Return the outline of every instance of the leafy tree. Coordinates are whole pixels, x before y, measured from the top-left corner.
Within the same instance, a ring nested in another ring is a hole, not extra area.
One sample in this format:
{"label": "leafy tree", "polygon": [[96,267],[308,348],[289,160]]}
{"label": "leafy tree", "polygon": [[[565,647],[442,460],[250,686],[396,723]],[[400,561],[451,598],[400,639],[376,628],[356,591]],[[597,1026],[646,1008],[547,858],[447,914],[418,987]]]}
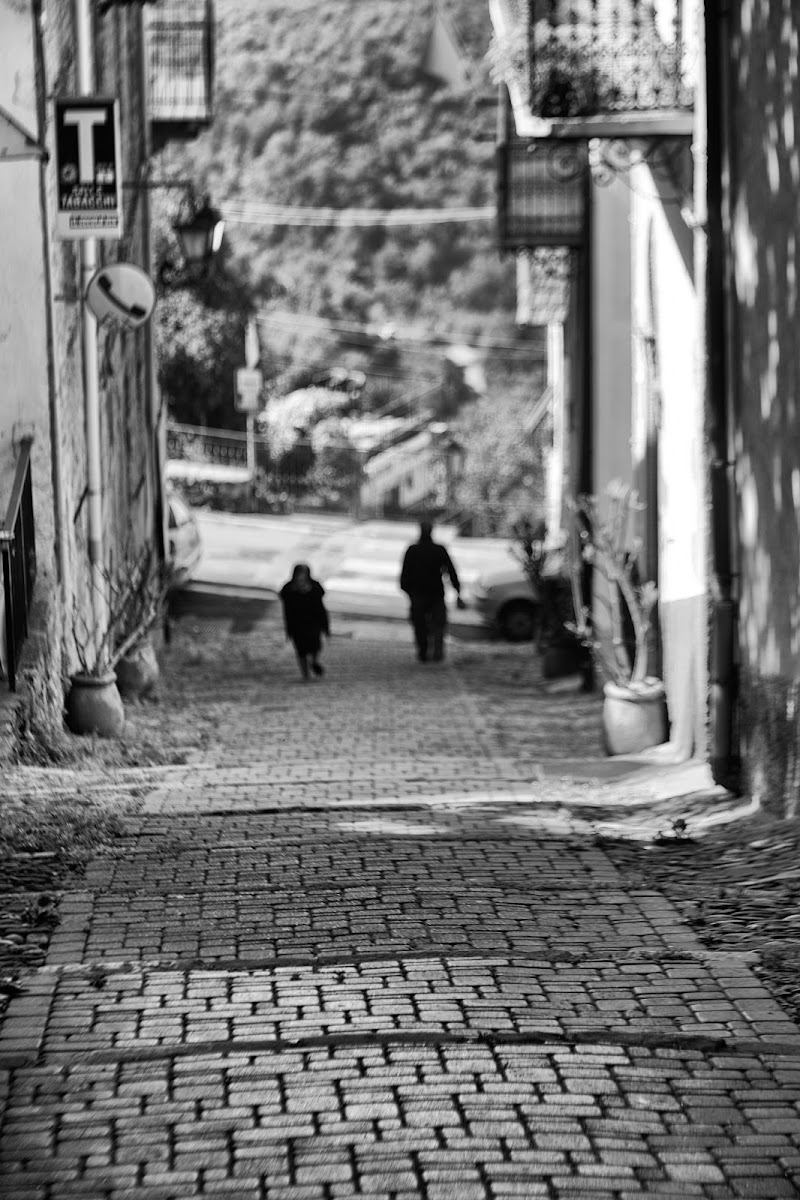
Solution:
{"label": "leafy tree", "polygon": [[362,471],[361,455],[350,440],[346,425],[338,417],[329,417],[318,424],[313,432],[312,442],[314,453],[314,465],[308,479],[309,485],[316,495],[337,506],[354,503],[357,497]]}
{"label": "leafy tree", "polygon": [[[217,87],[216,115],[213,127],[188,146],[170,146],[165,153],[175,172],[206,180],[218,205],[234,202],[377,208],[491,204],[494,187],[493,117],[475,106],[471,92],[454,91],[422,75],[421,67],[430,26],[415,0],[371,0],[304,7],[299,21],[295,4],[257,0],[218,0]],[[509,262],[499,268],[492,223],[380,229],[292,228],[229,223],[227,234],[249,265],[254,289],[261,306],[311,312],[352,323],[415,322],[461,336],[475,313],[483,317],[482,332],[512,333],[514,318],[514,269]],[[492,31],[487,8],[470,0],[448,0],[447,8],[473,61],[478,91],[493,92],[484,58]],[[269,300],[270,282],[276,273],[289,281],[288,292],[277,301]]]}
{"label": "leafy tree", "polygon": [[[216,115],[212,127],[190,144],[167,146],[158,173],[200,179],[219,206],[271,204],[376,208],[492,205],[494,194],[494,116],[468,91],[454,91],[421,73],[432,5],[421,9],[417,0],[338,0],[325,6],[291,0],[217,0]],[[178,292],[166,298],[160,315],[161,377],[174,414],[184,420],[240,426],[232,411],[232,370],[241,363],[243,323],[253,306],[262,320],[263,367],[271,395],[265,418],[297,478],[310,467],[308,445],[299,466],[294,415],[280,408],[280,396],[312,384],[322,367],[342,363],[397,377],[397,390],[370,381],[363,396],[367,410],[445,379],[443,347],[359,331],[408,326],[423,341],[433,333],[465,343],[517,340],[515,264],[498,256],[492,221],[376,228],[296,227],[229,221],[226,230],[228,289],[225,301]],[[536,367],[543,343],[528,335],[529,356],[514,354],[515,367],[490,352],[485,363],[492,399],[473,403],[453,379],[445,382],[439,397],[449,420],[463,412],[470,450],[463,498],[491,531],[502,529],[524,501],[517,482],[537,469],[515,422],[515,394],[537,394]],[[470,0],[443,0],[471,58],[476,91],[484,96],[494,91],[485,57],[492,32],[487,5]],[[313,480],[323,491],[339,470],[333,445],[315,460]],[[309,313],[344,327],[338,334],[322,331],[304,316]],[[331,411],[305,413],[310,431]],[[291,321],[269,318],[274,309],[294,314]]]}
{"label": "leafy tree", "polygon": [[534,523],[544,518],[546,511],[545,482],[542,455],[543,429],[536,434],[526,433],[526,419],[542,389],[527,385],[522,385],[506,378],[506,388],[495,390],[476,401],[462,416],[456,437],[465,449],[464,468],[456,488],[456,503],[462,511],[473,516],[473,533],[485,536],[495,535],[512,536],[515,524],[524,518]]}
{"label": "leafy tree", "polygon": [[[253,295],[248,282],[228,249],[223,251],[205,278],[176,287],[162,289],[156,309],[156,342],[158,379],[172,418],[181,423],[223,428],[244,428],[244,417],[234,409],[234,372],[244,364],[244,333],[247,321],[254,311]],[[160,213],[156,225],[156,260],[161,261],[175,254],[173,239],[168,232],[165,215]]]}
{"label": "leafy tree", "polygon": [[270,401],[259,420],[259,424],[265,435],[271,453],[278,455],[286,454],[297,442],[312,439],[316,428],[333,414],[340,413],[353,406],[353,399],[348,393],[323,387],[312,387],[294,391],[290,395]]}

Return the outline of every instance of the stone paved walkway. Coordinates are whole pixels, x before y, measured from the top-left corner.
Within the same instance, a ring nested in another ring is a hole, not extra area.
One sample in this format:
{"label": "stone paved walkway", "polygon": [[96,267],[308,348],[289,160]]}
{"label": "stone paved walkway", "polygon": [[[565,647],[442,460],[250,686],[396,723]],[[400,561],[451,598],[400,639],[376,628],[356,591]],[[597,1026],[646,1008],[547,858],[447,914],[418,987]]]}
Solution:
{"label": "stone paved walkway", "polygon": [[[184,664],[195,706],[185,715],[214,731],[184,765],[120,771],[112,779],[20,768],[5,783],[18,796],[43,787],[130,800],[122,839],[91,863],[80,889],[65,895],[45,968],[29,975],[0,1032],[0,1079],[7,1095],[0,1148],[0,1197],[9,1200],[230,1197],[270,1200],[332,1200],[343,1197],[501,1200],[505,1197],[779,1197],[800,1195],[800,1035],[741,959],[707,952],[674,907],[656,889],[630,885],[585,824],[575,824],[560,798],[559,763],[596,754],[597,700],[528,687],[503,700],[510,660],[463,646],[443,668],[417,666],[405,642],[361,636],[332,643],[326,680],[303,686],[277,641],[223,632],[217,656]],[[586,803],[623,786],[583,784]]]}

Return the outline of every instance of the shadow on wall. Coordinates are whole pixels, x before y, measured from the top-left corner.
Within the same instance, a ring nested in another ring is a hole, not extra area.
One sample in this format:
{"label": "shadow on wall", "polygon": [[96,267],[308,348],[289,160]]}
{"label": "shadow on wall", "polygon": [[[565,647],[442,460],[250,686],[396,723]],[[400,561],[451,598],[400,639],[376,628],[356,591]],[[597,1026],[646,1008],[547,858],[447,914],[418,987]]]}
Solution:
{"label": "shadow on wall", "polygon": [[740,0],[732,14],[734,39],[730,122],[732,154],[732,242],[735,324],[731,331],[733,383],[735,390],[734,444],[736,467],[742,666],[742,746],[751,786],[767,804],[793,816],[800,781],[800,713],[797,681],[800,676],[800,451],[799,388],[797,192],[800,187],[800,155],[795,133],[800,124],[800,83],[796,69],[796,49],[800,32],[800,12],[778,0]]}

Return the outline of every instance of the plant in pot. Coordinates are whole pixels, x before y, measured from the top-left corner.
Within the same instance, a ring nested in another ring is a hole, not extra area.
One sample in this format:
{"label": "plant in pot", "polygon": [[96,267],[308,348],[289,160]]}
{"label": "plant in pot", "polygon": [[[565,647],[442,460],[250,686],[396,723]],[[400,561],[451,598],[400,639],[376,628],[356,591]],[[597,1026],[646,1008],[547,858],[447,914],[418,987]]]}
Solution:
{"label": "plant in pot", "polygon": [[109,591],[113,630],[112,634],[114,649],[112,656],[118,690],[125,699],[139,699],[152,692],[159,679],[159,667],[150,632],[158,620],[164,615],[168,586],[167,571],[154,562],[151,548],[147,547],[137,556],[126,556],[109,585]]}
{"label": "plant in pot", "polygon": [[[631,535],[631,515],[643,508],[634,489],[615,479],[607,487],[604,505],[594,496],[582,495],[568,504],[572,515],[569,549],[570,574],[575,621],[568,626],[589,650],[604,680],[603,731],[608,755],[636,753],[666,741],[669,733],[664,682],[649,674],[652,620],[659,593],[654,581],[640,582],[636,564],[642,540]],[[605,609],[606,621],[596,622],[586,601],[586,565],[595,573],[592,583],[594,605]]]}
{"label": "plant in pot", "polygon": [[537,638],[537,648],[542,658],[542,674],[547,679],[581,674],[585,689],[591,688],[591,655],[579,637],[568,627],[572,611],[571,581],[564,569],[564,556],[561,546],[555,548],[547,545],[547,527],[543,520],[534,523],[524,517],[513,526],[512,553],[521,566],[539,599],[540,609]]}
{"label": "plant in pot", "polygon": [[160,572],[152,569],[150,551],[146,550],[134,558],[126,557],[117,572],[104,572],[104,585],[108,608],[108,623],[99,640],[77,605],[73,617],[73,635],[79,670],[71,677],[65,705],[67,725],[71,732],[79,734],[95,733],[104,737],[119,737],[124,729],[124,711],[122,695],[142,695],[154,685],[158,678],[158,663],[147,635],[162,609],[165,592]]}

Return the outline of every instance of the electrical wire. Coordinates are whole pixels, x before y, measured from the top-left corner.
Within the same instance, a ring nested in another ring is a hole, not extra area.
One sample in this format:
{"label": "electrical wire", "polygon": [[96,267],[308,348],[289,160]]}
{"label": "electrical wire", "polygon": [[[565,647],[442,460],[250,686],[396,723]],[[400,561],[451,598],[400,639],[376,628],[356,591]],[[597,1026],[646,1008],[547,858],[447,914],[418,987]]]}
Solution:
{"label": "electrical wire", "polygon": [[414,208],[376,209],[289,206],[247,203],[238,204],[228,203],[221,209],[224,219],[229,223],[271,226],[333,227],[344,228],[401,227],[466,223],[496,219],[496,206],[438,208]]}
{"label": "electrical wire", "polygon": [[[383,335],[377,328],[366,326],[353,326],[312,315],[271,310],[258,313],[255,319],[262,325],[276,324],[285,328],[304,328],[313,330],[324,336],[338,337],[342,334],[358,335],[368,338],[383,337],[387,344],[406,343],[440,348],[469,345],[464,339],[435,335],[426,337],[396,328],[388,322],[386,331]],[[542,353],[542,346],[523,346],[518,343],[509,341],[487,341],[471,347],[478,350],[493,349],[528,355]]]}

